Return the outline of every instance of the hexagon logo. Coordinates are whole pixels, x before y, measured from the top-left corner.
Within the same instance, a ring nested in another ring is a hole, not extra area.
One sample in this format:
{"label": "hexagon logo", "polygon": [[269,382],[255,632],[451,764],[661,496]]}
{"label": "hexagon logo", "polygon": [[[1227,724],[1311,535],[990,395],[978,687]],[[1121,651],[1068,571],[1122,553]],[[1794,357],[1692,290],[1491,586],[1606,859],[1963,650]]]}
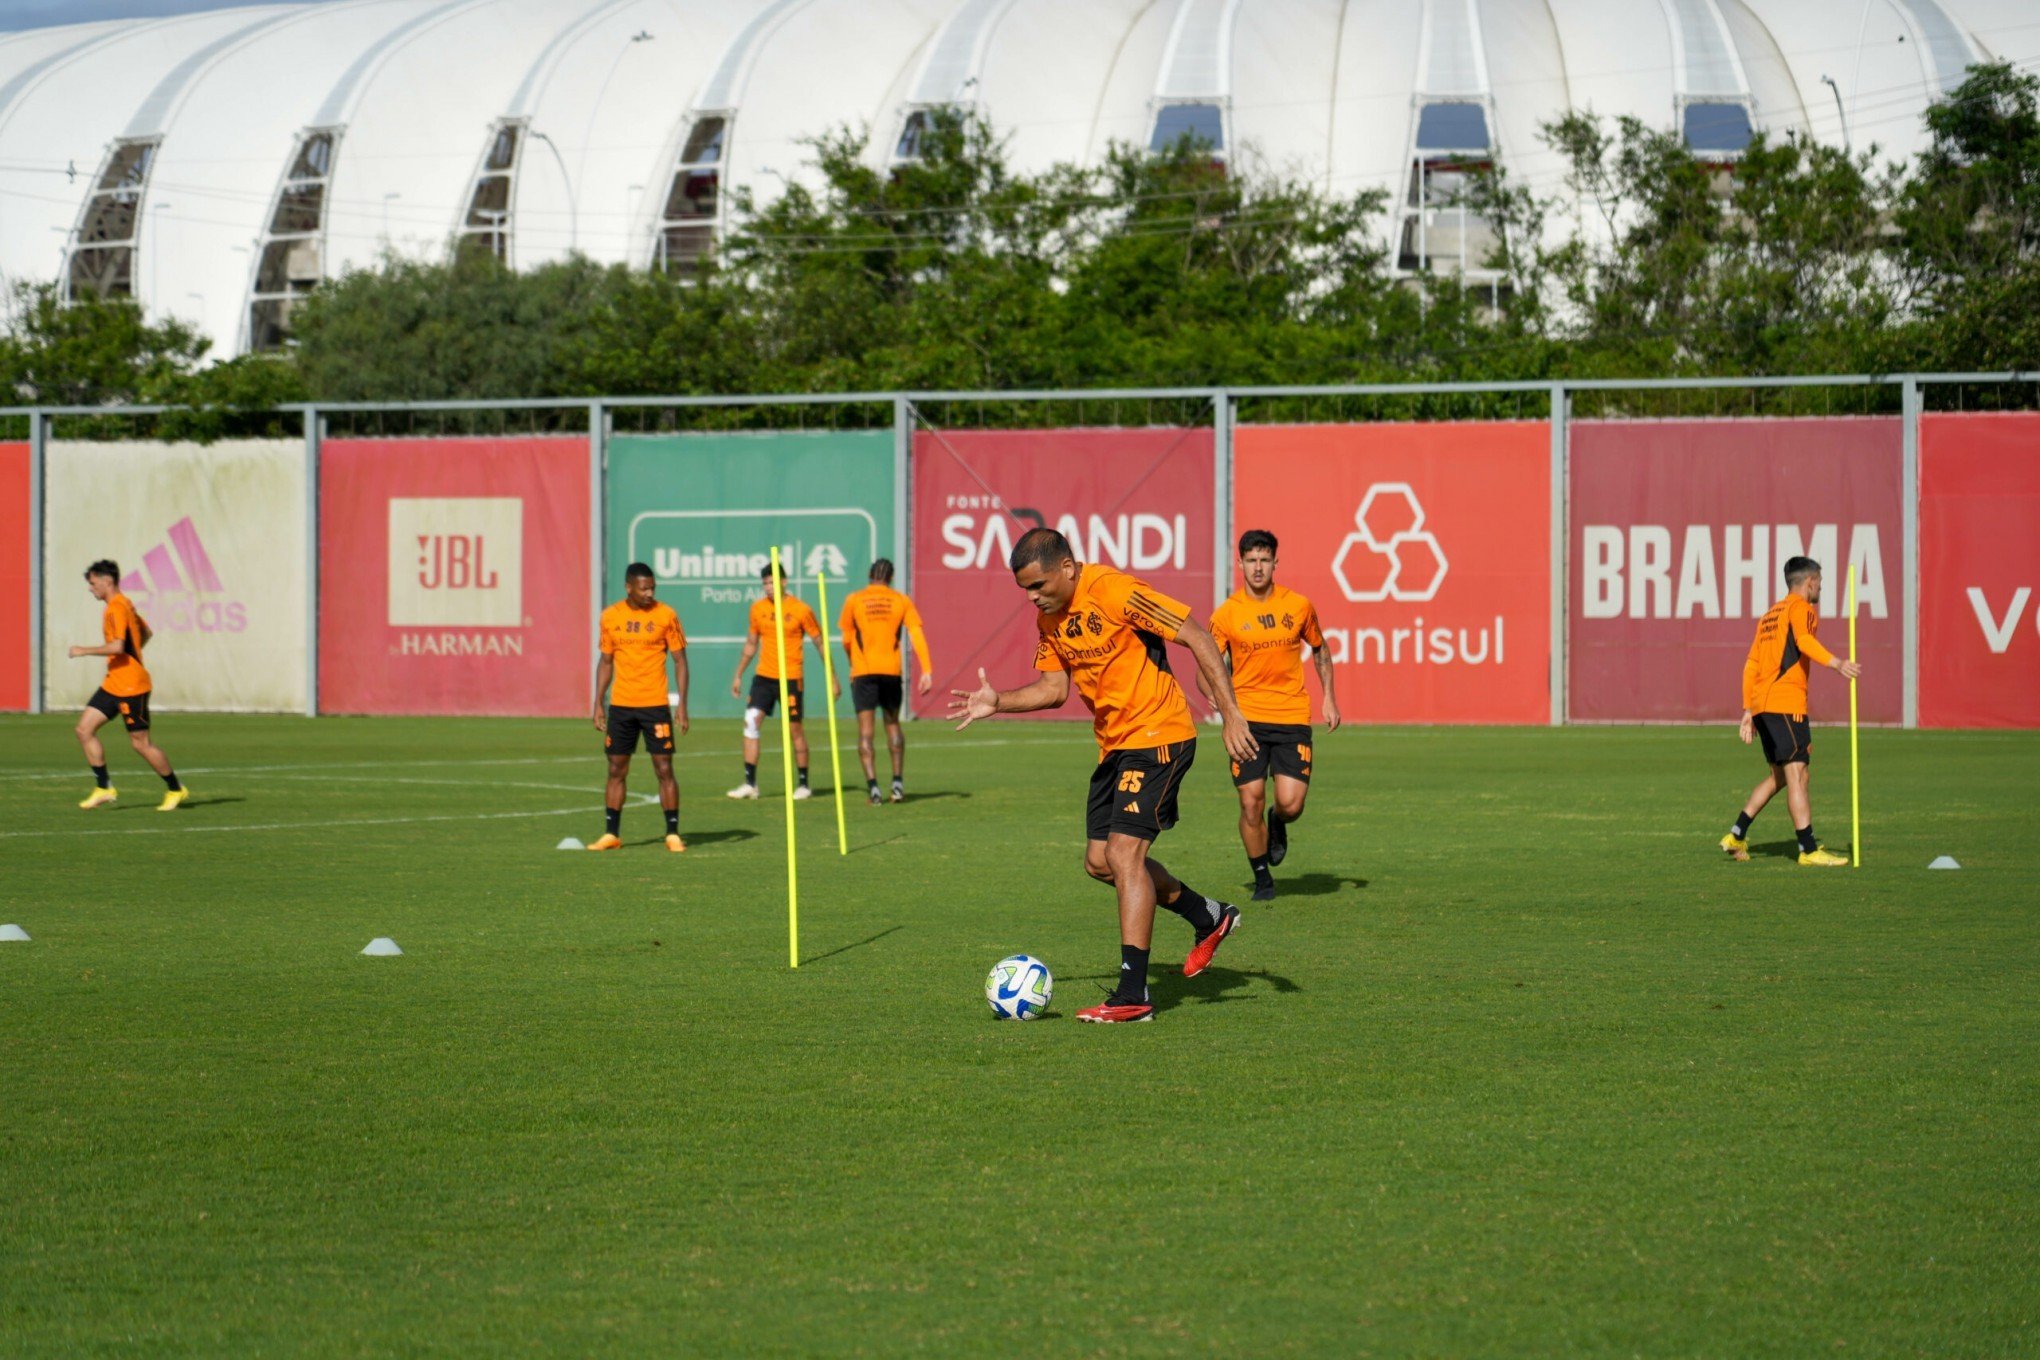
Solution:
{"label": "hexagon logo", "polygon": [[1374,483],[1367,490],[1355,515],[1357,530],[1342,542],[1331,568],[1346,598],[1355,602],[1425,602],[1435,597],[1449,565],[1433,534],[1424,529],[1425,513],[1410,484]]}

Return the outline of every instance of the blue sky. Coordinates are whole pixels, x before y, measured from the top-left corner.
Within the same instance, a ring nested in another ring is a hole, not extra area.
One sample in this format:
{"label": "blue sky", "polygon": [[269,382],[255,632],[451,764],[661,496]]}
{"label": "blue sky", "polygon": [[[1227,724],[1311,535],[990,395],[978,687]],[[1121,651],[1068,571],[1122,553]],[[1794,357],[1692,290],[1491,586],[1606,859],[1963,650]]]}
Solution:
{"label": "blue sky", "polygon": [[313,0],[0,0],[0,32],[122,18],[151,18],[260,4],[289,3],[309,3]]}

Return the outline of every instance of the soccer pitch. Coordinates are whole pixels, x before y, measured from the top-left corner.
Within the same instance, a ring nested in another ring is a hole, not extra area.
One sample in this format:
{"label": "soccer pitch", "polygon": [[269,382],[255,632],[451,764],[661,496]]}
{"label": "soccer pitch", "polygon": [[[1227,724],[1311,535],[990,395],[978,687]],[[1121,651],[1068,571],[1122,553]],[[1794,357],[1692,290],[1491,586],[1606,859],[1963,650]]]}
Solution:
{"label": "soccer pitch", "polygon": [[[1762,766],[1722,728],[1348,729],[1320,739],[1315,783],[1274,903],[1255,904],[1205,976],[1177,975],[1189,930],[1164,912],[1156,924],[1154,1024],[1100,1028],[1071,1018],[1110,986],[1118,955],[1112,894],[1080,872],[1088,727],[1014,722],[911,727],[906,805],[848,807],[850,855],[838,858],[829,797],[799,807],[802,968],[788,970],[782,803],[735,803],[737,725],[704,722],[680,746],[686,856],[663,852],[648,761],[638,758],[620,854],[555,852],[600,832],[600,741],[584,722],[167,716],[157,728],[195,800],[158,817],[159,783],[111,736],[119,806],[90,814],[69,716],[0,718],[0,916],[33,936],[0,952],[0,1354],[295,1354],[1412,1355],[2035,1355],[2040,1336],[2040,733],[1866,733],[1866,868],[1799,869],[1782,798],[1756,822],[1749,864],[1714,848]],[[1158,856],[1205,893],[1242,901],[1247,874],[1214,728]],[[992,962],[1024,950],[1056,970],[1053,1014],[1030,1024],[994,1022],[980,991]],[[1815,829],[1833,848],[1849,841],[1845,730],[1816,736]],[[825,727],[814,721],[816,784],[828,784]],[[769,789],[780,769],[773,730],[760,772]],[[405,957],[358,955],[385,934]]]}

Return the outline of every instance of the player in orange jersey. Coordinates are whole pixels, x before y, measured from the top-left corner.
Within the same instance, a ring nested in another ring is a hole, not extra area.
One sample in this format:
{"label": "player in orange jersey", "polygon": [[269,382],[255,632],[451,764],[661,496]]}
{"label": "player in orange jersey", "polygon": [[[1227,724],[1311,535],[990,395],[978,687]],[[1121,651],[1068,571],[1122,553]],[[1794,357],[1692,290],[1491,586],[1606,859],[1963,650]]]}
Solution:
{"label": "player in orange jersey", "polygon": [[1796,831],[1800,865],[1845,866],[1849,860],[1822,847],[1813,834],[1809,792],[1810,728],[1808,723],[1807,678],[1813,661],[1836,670],[1852,680],[1862,673],[1857,661],[1837,657],[1816,640],[1823,576],[1818,562],[1803,556],[1790,558],[1783,567],[1788,593],[1760,618],[1743,673],[1743,708],[1738,735],[1746,745],[1759,738],[1771,772],[1753,790],[1730,832],[1719,843],[1733,859],[1746,860],[1748,830],[1755,816],[1783,788]]}
{"label": "player in orange jersey", "polygon": [[849,661],[852,697],[858,723],[858,751],[867,785],[868,802],[877,806],[882,800],[875,767],[874,734],[876,712],[883,710],[892,770],[891,801],[904,802],[903,772],[905,743],[899,715],[904,697],[902,631],[911,641],[920,670],[919,692],[925,696],[932,687],[931,661],[920,617],[911,599],[891,587],[895,567],[889,559],[879,558],[870,567],[867,586],[847,596],[839,620],[839,635]]}
{"label": "player in orange jersey", "polygon": [[[1341,720],[1334,689],[1333,667],[1312,602],[1300,594],[1275,583],[1278,541],[1271,532],[1256,529],[1244,533],[1238,541],[1240,569],[1245,585],[1212,612],[1211,633],[1228,662],[1235,693],[1261,751],[1253,760],[1231,764],[1240,803],[1240,833],[1254,878],[1253,901],[1273,900],[1275,893],[1271,867],[1280,865],[1287,854],[1287,827],[1303,815],[1313,763],[1310,699],[1304,685],[1302,649],[1309,645],[1322,688],[1326,730],[1337,730]],[[1275,796],[1273,808],[1266,808],[1265,786],[1272,775]]]}
{"label": "player in orange jersey", "polygon": [[1201,973],[1240,920],[1236,906],[1206,899],[1149,856],[1153,840],[1176,823],[1178,790],[1195,756],[1196,726],[1189,704],[1167,665],[1167,642],[1189,649],[1222,717],[1225,747],[1234,761],[1249,762],[1258,751],[1211,636],[1192,616],[1188,606],[1109,566],[1077,563],[1066,537],[1039,527],[1021,536],[1008,559],[1016,582],[1037,609],[1036,680],[1025,687],[1000,692],[981,671],[977,691],[954,691],[950,711],[960,729],[993,714],[1058,708],[1073,686],[1092,712],[1101,757],[1090,780],[1084,868],[1094,879],[1114,885],[1118,900],[1122,953],[1118,985],[1104,1003],[1078,1011],[1079,1020],[1117,1024],[1151,1019],[1147,974],[1155,909],[1158,904],[1189,921],[1196,938],[1181,971],[1189,978]]}
{"label": "player in orange jersey", "polygon": [[122,719],[134,751],[166,782],[166,793],[157,811],[173,811],[189,797],[166,756],[152,741],[149,706],[153,682],[141,658],[153,632],[119,588],[119,567],[114,561],[103,559],[92,563],[83,574],[91,594],[105,605],[102,617],[102,646],[70,646],[69,658],[107,657],[107,674],[80,716],[75,732],[97,785],[78,807],[89,810],[115,802],[119,795],[110,783],[103,746],[97,735],[101,726],[117,716]]}
{"label": "player in orange jersey", "polygon": [[588,847],[592,852],[620,848],[620,825],[631,760],[641,736],[654,767],[666,823],[665,844],[669,852],[685,852],[678,826],[678,792],[673,770],[675,713],[668,707],[667,658],[672,657],[679,734],[689,731],[687,700],[689,681],[685,636],[674,609],[655,599],[656,580],[651,566],[637,561],[625,569],[625,597],[602,612],[599,628],[599,655],[595,678],[593,724],[604,736],[609,771],[605,793],[606,832]]}
{"label": "player in orange jersey", "polygon": [[[757,799],[756,777],[762,721],[773,714],[778,706],[780,652],[775,633],[772,568],[769,564],[761,570],[762,594],[750,610],[747,636],[731,686],[732,696],[743,697],[743,676],[755,655],[758,667],[750,688],[743,731],[744,780],[727,794],[730,798]],[[793,594],[782,576],[781,588],[789,723],[799,780],[792,797],[800,801],[809,798],[809,752],[803,724],[803,644],[810,638],[819,651],[826,645],[814,610]],[[832,699],[840,696],[840,681],[832,686]]]}

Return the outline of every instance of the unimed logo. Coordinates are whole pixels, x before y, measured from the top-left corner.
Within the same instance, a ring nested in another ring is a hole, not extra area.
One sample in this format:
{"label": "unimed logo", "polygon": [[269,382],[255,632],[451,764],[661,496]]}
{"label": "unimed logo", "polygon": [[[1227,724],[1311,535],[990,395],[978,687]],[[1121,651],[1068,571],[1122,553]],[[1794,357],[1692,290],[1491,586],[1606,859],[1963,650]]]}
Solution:
{"label": "unimed logo", "polygon": [[154,629],[170,632],[244,632],[247,626],[246,607],[240,600],[225,598],[225,589],[192,519],[186,516],[168,528],[167,543],[159,543],[143,554],[143,569],[128,572],[120,581],[120,589],[134,600]]}
{"label": "unimed logo", "polygon": [[[522,608],[522,551],[523,499],[516,497],[392,498],[388,504],[388,624],[397,628],[442,628],[502,629],[526,626]],[[451,633],[408,635],[399,644],[400,652],[436,655],[521,653],[521,639]]]}

